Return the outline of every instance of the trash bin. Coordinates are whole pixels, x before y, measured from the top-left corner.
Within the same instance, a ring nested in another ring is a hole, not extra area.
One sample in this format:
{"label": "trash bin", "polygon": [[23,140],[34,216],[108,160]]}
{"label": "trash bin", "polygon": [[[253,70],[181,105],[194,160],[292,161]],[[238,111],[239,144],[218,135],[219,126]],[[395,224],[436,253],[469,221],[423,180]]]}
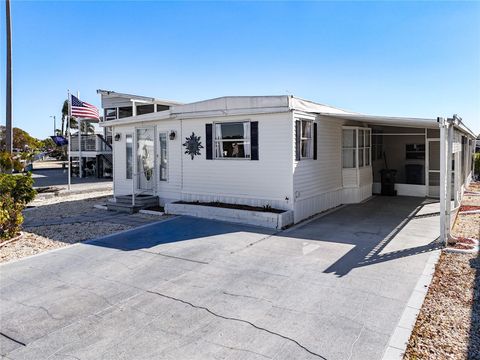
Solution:
{"label": "trash bin", "polygon": [[383,169],[380,171],[381,177],[381,195],[391,196],[395,196],[397,195],[397,191],[395,189],[395,181],[397,170],[391,169]]}

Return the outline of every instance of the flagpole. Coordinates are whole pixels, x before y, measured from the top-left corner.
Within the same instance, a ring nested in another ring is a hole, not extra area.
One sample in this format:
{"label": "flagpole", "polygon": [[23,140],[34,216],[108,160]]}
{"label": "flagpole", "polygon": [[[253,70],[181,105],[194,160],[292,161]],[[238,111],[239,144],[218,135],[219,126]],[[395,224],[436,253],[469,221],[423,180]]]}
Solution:
{"label": "flagpole", "polygon": [[[77,121],[78,129],[79,149],[79,178],[81,178],[83,177],[82,154],[82,128],[81,124],[82,124],[81,119],[78,119]],[[78,90],[77,93],[77,99],[80,99],[80,94]]]}
{"label": "flagpole", "polygon": [[67,124],[68,144],[68,190],[71,190],[71,139],[70,129],[71,109],[71,98],[69,90],[68,91],[68,111]]}

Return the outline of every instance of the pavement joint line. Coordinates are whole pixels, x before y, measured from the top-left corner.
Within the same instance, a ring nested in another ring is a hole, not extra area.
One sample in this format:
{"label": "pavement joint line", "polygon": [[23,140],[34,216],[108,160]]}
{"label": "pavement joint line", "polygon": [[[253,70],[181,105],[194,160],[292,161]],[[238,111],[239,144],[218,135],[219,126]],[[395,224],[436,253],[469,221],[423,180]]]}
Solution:
{"label": "pavement joint line", "polygon": [[[397,360],[401,360],[407,348],[408,341],[412,333],[421,308],[421,304],[419,307],[414,304],[415,301],[412,296],[416,293],[420,293],[422,297],[422,306],[434,276],[432,275],[428,282],[425,293],[415,290],[420,285],[425,285],[425,278],[421,276],[417,282],[411,295],[397,324],[383,353],[382,360],[393,360],[386,357],[389,349],[393,349],[400,350],[402,356]],[[436,248],[430,255],[426,263],[423,273],[427,272],[431,272],[433,273],[440,257],[440,251]],[[395,344],[396,342],[395,334],[397,333],[397,330],[405,330],[409,332],[409,335],[406,342],[404,342],[401,349]],[[418,314],[412,319],[408,321],[406,319],[409,309],[414,309],[418,310]],[[408,323],[408,328],[403,325],[399,325],[403,323]]]}
{"label": "pavement joint line", "polygon": [[150,251],[142,249],[139,249],[138,251],[161,256],[175,259],[187,261],[202,264],[207,265],[210,263],[198,260],[191,259],[175,256],[157,252]]}
{"label": "pavement joint line", "polygon": [[206,307],[202,306],[196,305],[190,302],[158,292],[150,290],[146,290],[146,292],[152,294],[160,296],[174,301],[179,302],[194,308],[203,310],[207,312],[216,317],[221,318],[226,320],[235,321],[247,324],[257,329],[257,330],[264,331],[275,336],[277,336],[294,343],[301,348],[312,355],[324,360],[328,360],[326,358],[319,354],[309,349],[294,339],[259,326],[249,321],[237,318],[230,317],[218,314]]}

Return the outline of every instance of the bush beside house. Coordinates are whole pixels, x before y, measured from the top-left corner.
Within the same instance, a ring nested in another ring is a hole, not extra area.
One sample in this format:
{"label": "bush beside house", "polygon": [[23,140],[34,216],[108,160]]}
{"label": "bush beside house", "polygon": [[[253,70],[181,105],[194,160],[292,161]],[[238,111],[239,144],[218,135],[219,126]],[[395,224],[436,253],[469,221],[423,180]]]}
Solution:
{"label": "bush beside house", "polygon": [[0,242],[7,240],[15,236],[19,233],[23,220],[22,211],[28,203],[35,198],[36,192],[33,188],[33,180],[30,174],[0,174]]}

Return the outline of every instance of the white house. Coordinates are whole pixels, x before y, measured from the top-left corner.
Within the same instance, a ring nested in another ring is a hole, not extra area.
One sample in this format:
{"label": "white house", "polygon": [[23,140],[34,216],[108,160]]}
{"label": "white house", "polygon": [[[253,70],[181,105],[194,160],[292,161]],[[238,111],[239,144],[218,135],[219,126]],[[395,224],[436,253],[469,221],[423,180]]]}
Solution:
{"label": "white house", "polygon": [[[445,186],[441,186],[448,156],[442,157],[440,152],[449,150],[452,157],[453,198],[458,205],[465,183],[470,181],[475,135],[457,119],[421,119],[363,115],[289,96],[249,96],[245,97],[224,97],[186,104],[171,104],[167,110],[110,120],[107,125],[112,127],[114,163],[114,197],[146,194],[157,196],[161,205],[178,201],[191,202],[216,202],[274,208],[290,211],[294,223],[341,204],[358,203],[379,192],[409,196],[438,197],[443,193],[447,194]],[[384,182],[382,190],[381,173],[384,169]]]}

